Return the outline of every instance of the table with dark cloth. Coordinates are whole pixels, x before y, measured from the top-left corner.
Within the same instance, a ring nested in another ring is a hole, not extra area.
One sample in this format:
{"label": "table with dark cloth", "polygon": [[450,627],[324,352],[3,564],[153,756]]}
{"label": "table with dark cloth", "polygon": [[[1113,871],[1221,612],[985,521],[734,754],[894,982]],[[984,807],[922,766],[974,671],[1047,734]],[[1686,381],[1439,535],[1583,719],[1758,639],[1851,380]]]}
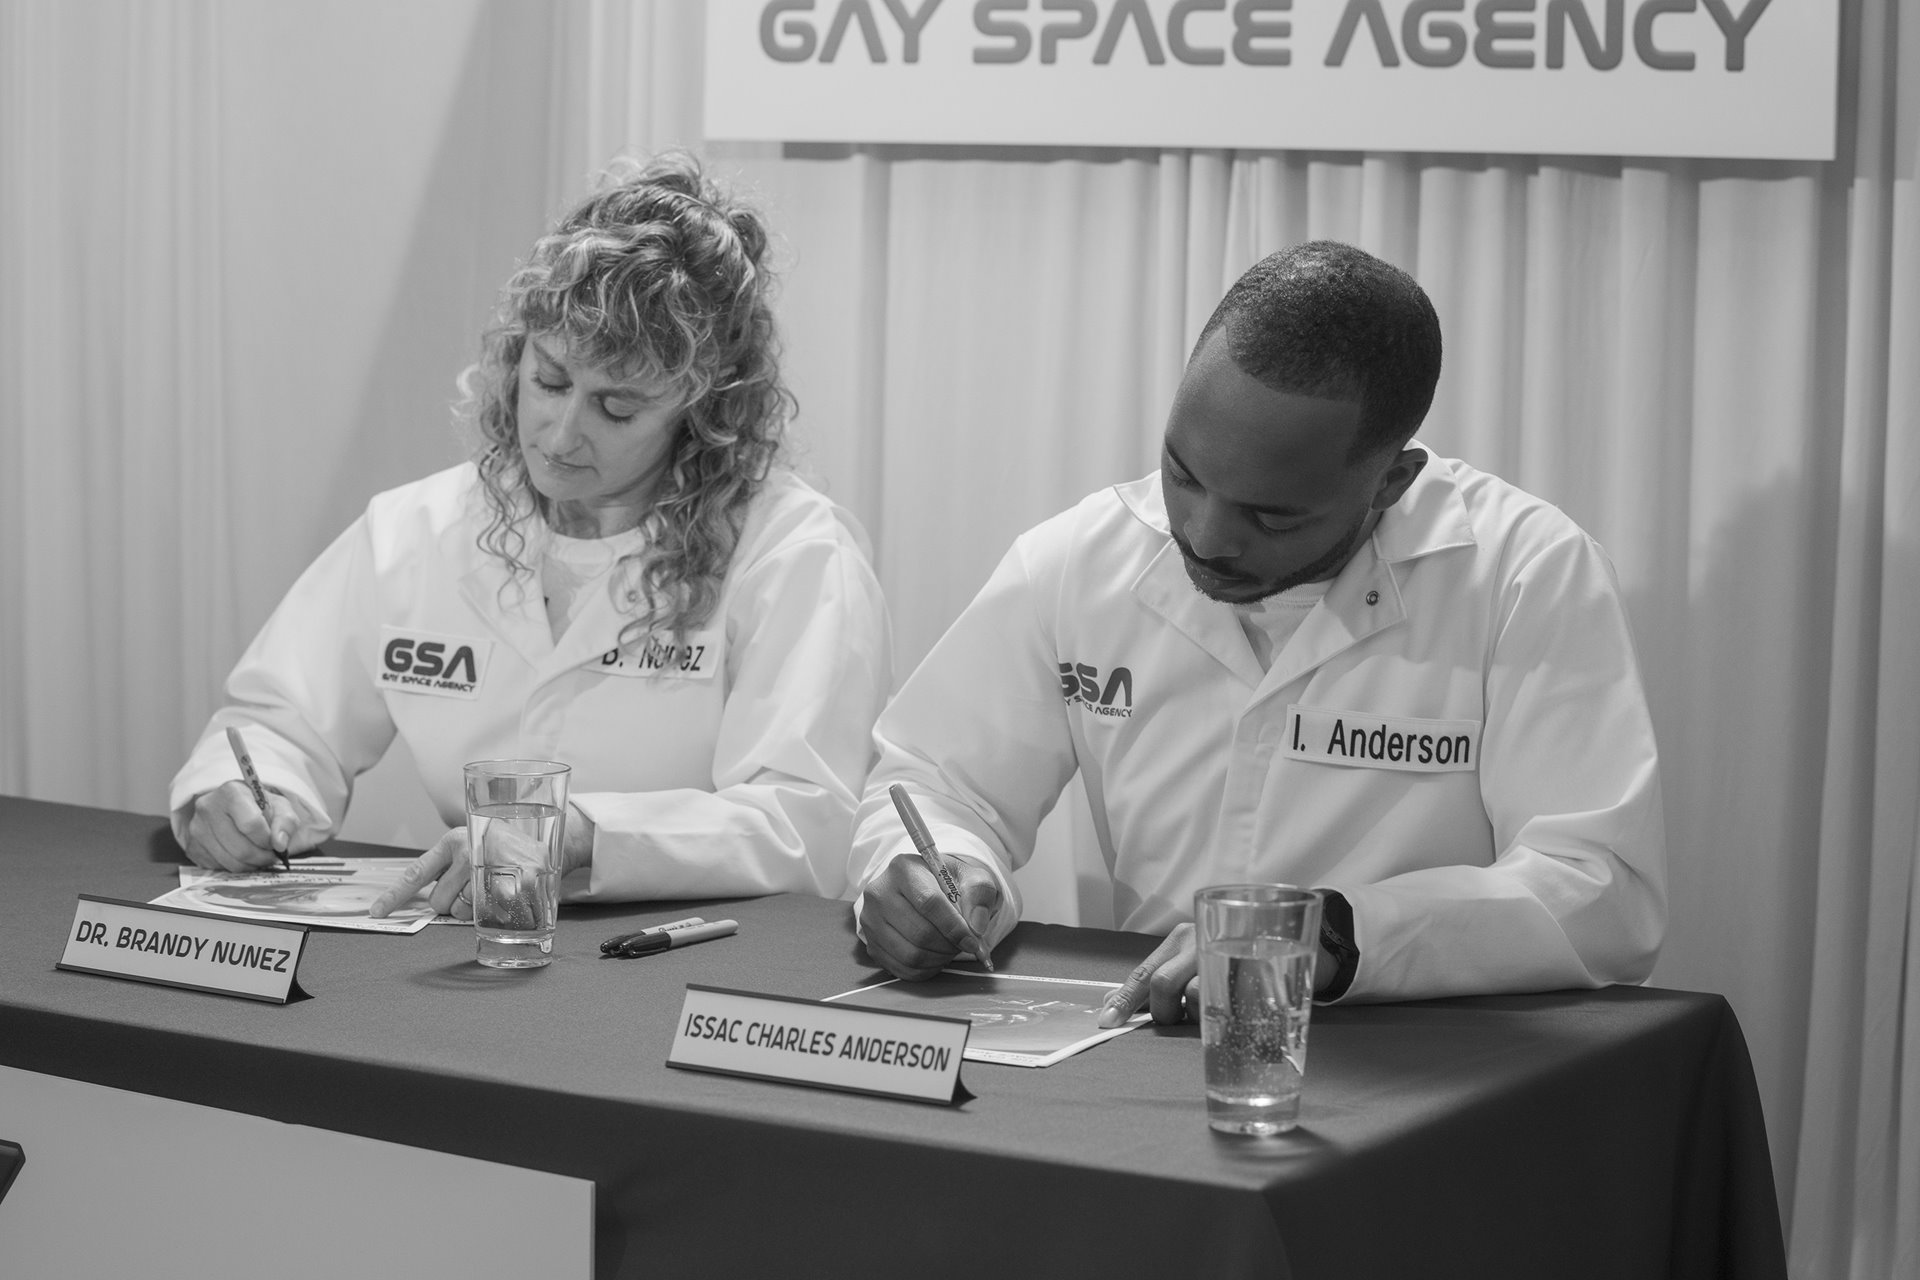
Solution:
{"label": "table with dark cloth", "polygon": [[[730,902],[721,911],[683,902],[562,909],[554,964],[540,971],[494,972],[474,964],[471,932],[443,926],[405,937],[315,930],[298,976],[313,998],[280,1006],[56,970],[79,893],[146,901],[174,886],[181,855],[160,818],[0,797],[0,1065],[592,1180],[598,1276],[900,1274],[965,1278],[1046,1275],[1368,1278],[1780,1277],[1786,1274],[1765,1133],[1747,1047],[1722,997],[1641,987],[1315,1010],[1300,1129],[1279,1139],[1228,1138],[1206,1127],[1197,1028],[1142,1028],[1042,1070],[966,1063],[971,1102],[948,1108],[665,1068],[686,983],[818,999],[874,981],[844,903],[789,896]],[[1155,944],[1145,935],[1026,923],[994,955],[1002,972],[1117,980]],[[738,936],[636,960],[602,960],[602,937],[696,912],[738,919]],[[364,855],[400,852],[334,842],[329,851]]]}

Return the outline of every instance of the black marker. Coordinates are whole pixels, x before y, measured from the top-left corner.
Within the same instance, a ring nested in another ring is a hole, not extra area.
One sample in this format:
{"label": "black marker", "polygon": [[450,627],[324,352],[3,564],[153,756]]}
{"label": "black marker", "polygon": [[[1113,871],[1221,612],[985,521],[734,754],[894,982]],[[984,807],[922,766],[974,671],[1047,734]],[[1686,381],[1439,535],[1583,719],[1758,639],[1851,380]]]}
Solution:
{"label": "black marker", "polygon": [[[889,786],[889,793],[919,857],[932,873],[947,899],[966,924],[957,883],[938,850],[918,810],[902,785],[895,783]],[[989,949],[969,925],[968,931],[973,937],[972,949],[978,961],[990,972],[994,971]]]}
{"label": "black marker", "polygon": [[719,920],[682,929],[645,934],[613,954],[623,958],[631,958],[650,954],[710,939],[731,935],[737,931],[737,922],[730,920]]}
{"label": "black marker", "polygon": [[678,931],[706,923],[704,918],[696,916],[649,927],[635,932],[620,935],[604,940],[600,945],[601,952],[606,955],[618,954],[624,947],[650,936],[668,931]]}
{"label": "black marker", "polygon": [[[242,773],[243,780],[267,824],[270,844],[273,840],[273,813],[264,789],[239,730],[229,725],[226,730],[227,739]],[[280,861],[284,869],[290,869],[290,860],[285,852],[270,848],[270,852]]]}

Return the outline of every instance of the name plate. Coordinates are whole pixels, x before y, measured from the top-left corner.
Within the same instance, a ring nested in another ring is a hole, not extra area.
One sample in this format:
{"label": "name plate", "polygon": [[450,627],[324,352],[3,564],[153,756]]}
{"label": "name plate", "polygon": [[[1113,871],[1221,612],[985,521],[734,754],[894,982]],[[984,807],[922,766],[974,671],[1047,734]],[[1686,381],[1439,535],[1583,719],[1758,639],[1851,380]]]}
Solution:
{"label": "name plate", "polygon": [[667,1066],[950,1105],[972,1099],[958,1077],[971,1024],[968,1020],[900,1012],[890,1012],[689,984]]}
{"label": "name plate", "polygon": [[307,934],[306,927],[287,923],[242,921],[183,910],[80,894],[74,921],[58,968],[283,1004],[306,995],[295,979]]}

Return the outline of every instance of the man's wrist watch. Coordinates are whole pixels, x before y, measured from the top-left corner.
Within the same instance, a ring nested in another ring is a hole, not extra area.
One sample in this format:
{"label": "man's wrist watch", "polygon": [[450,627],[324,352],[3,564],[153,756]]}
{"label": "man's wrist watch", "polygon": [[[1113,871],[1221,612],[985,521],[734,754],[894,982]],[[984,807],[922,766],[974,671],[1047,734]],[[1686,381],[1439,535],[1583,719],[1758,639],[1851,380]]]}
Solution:
{"label": "man's wrist watch", "polygon": [[1359,953],[1353,939],[1352,909],[1345,897],[1337,891],[1323,890],[1322,918],[1320,932],[1320,945],[1335,959],[1336,965],[1332,979],[1317,995],[1323,1001],[1337,1000],[1347,992],[1356,973]]}

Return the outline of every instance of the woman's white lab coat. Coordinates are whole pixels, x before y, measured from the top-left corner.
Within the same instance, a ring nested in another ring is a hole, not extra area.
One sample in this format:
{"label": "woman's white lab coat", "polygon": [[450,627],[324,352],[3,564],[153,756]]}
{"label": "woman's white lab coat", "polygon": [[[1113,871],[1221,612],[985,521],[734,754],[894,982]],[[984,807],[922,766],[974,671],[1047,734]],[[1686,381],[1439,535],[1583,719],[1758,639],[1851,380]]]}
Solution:
{"label": "woman's white lab coat", "polygon": [[474,467],[463,465],[380,495],[298,580],[233,671],[227,699],[170,789],[177,834],[194,796],[237,776],[223,729],[241,725],[263,781],[297,800],[310,817],[309,834],[330,835],[344,813],[355,777],[378,761],[397,732],[407,742],[442,821],[463,824],[462,764],[502,757],[555,759],[572,765],[571,799],[597,826],[592,867],[563,886],[569,901],[795,892],[840,894],[851,819],[872,754],[870,728],[891,683],[885,604],[852,516],[790,474],[775,471],[753,502],[713,617],[680,645],[665,633],[620,646],[623,622],[602,577],[583,586],[579,615],[556,644],[535,577],[511,578],[504,563],[475,544],[486,520]]}
{"label": "woman's white lab coat", "polygon": [[1196,593],[1170,540],[1157,476],[1097,494],[1019,538],[986,586],[880,718],[881,753],[861,811],[849,873],[858,888],[903,847],[885,786],[905,782],[945,852],[972,856],[996,870],[1004,896],[992,943],[1018,918],[1010,872],[1031,854],[1035,827],[1077,767],[1084,778],[1121,928],[1160,934],[1191,918],[1194,890],[1221,882],[1265,881],[1338,888],[1351,902],[1361,959],[1347,998],[1365,1000],[1586,986],[1645,978],[1664,932],[1664,837],[1653,731],[1612,569],[1597,546],[1559,510],[1467,465],[1434,456],[1263,674],[1232,608]]}

